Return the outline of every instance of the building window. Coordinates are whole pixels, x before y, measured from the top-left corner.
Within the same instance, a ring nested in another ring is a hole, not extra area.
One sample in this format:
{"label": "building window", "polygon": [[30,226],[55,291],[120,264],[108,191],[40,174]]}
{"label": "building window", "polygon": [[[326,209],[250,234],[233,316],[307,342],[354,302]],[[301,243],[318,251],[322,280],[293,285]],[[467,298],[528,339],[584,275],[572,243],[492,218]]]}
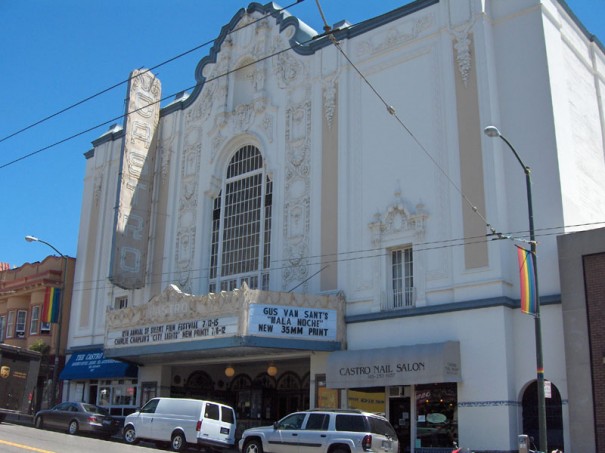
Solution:
{"label": "building window", "polygon": [[389,308],[396,309],[412,307],[415,305],[415,293],[413,283],[413,256],[411,247],[407,247],[391,250],[390,256],[391,260],[391,284],[392,298],[391,296],[392,306]]}
{"label": "building window", "polygon": [[25,338],[26,323],[27,311],[23,310],[18,310],[15,328],[15,334],[16,338]]}
{"label": "building window", "polygon": [[14,311],[9,311],[8,314],[8,318],[6,330],[6,338],[12,338],[14,335],[14,328],[16,312]]}
{"label": "building window", "polygon": [[114,309],[122,309],[127,308],[128,304],[128,297],[126,296],[119,296],[121,297],[116,297],[114,303]]}
{"label": "building window", "polygon": [[237,151],[228,165],[227,174],[220,193],[214,201],[212,221],[209,292],[228,291],[239,288],[245,281],[250,288],[269,290],[269,283],[272,205],[272,182],[265,173],[262,156],[255,146],[245,146]]}
{"label": "building window", "polygon": [[440,383],[438,384],[424,384],[415,386],[415,393],[417,424],[417,438],[421,443],[422,447],[438,447],[442,448],[451,447],[453,439],[458,439],[457,390],[457,383]]}
{"label": "building window", "polygon": [[6,337],[6,316],[2,315],[4,316],[0,316],[0,342],[3,342]]}
{"label": "building window", "polygon": [[51,323],[47,322],[41,322],[40,325],[40,333],[43,334],[48,334],[50,331],[51,327]]}
{"label": "building window", "polygon": [[32,307],[31,317],[30,322],[30,335],[34,335],[38,334],[39,324],[40,306],[37,305]]}
{"label": "building window", "polygon": [[107,407],[112,415],[125,416],[135,411],[137,399],[137,380],[103,380],[98,388],[97,403],[100,406]]}

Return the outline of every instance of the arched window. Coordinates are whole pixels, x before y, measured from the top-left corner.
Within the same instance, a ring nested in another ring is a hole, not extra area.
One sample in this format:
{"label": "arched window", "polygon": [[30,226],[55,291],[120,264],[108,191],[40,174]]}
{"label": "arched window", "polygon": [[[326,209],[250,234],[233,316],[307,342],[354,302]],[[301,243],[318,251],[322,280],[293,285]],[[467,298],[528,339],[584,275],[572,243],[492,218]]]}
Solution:
{"label": "arched window", "polygon": [[206,372],[202,371],[194,371],[188,378],[184,387],[189,390],[201,390],[210,391],[214,388],[214,384],[210,376]]}
{"label": "arched window", "polygon": [[234,154],[227,168],[227,173],[219,196],[214,200],[210,264],[209,292],[228,291],[239,288],[245,281],[250,288],[269,290],[270,249],[272,202],[272,182],[265,173],[262,156],[256,147],[248,145],[241,148]]}

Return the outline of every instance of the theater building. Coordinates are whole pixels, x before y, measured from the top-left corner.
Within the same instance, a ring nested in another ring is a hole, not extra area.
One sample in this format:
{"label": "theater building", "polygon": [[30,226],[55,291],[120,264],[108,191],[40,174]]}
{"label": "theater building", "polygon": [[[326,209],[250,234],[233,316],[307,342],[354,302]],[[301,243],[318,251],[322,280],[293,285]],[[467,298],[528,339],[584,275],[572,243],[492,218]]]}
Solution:
{"label": "theater building", "polygon": [[419,0],[355,25],[341,20],[322,35],[274,4],[253,4],[236,12],[194,71],[197,87],[160,107],[162,84],[149,70],[133,71],[127,91],[128,114],[122,126],[112,126],[86,153],[86,172],[65,376],[69,398],[100,402],[119,414],[127,414],[155,395],[223,400],[236,408],[239,429],[271,422],[295,410],[316,407],[358,408],[384,413],[396,428],[405,452],[449,452],[454,439],[478,452],[517,452],[517,435],[524,433],[537,437],[535,319],[519,310],[519,274],[515,245],[529,247],[527,197],[524,172],[504,141],[484,135],[484,127],[495,124],[532,169],[534,219],[537,233],[549,448],[570,449],[566,367],[556,235],[605,218],[605,171],[603,141],[603,46],[590,37],[563,1]]}

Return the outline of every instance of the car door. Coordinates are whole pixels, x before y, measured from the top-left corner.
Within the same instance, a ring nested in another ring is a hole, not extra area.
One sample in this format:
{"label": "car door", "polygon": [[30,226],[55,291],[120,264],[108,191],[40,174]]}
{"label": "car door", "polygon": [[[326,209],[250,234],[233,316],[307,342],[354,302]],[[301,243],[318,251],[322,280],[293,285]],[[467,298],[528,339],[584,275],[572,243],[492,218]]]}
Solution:
{"label": "car door", "polygon": [[48,414],[44,416],[44,424],[49,427],[57,429],[63,429],[67,427],[67,423],[66,419],[70,413],[69,411],[72,403],[66,402],[59,404],[52,408]]}
{"label": "car door", "polygon": [[302,430],[298,434],[298,453],[314,453],[320,451],[327,451],[328,433],[327,431],[329,426],[330,414],[326,413],[310,413]]}
{"label": "car door", "polygon": [[135,429],[137,437],[141,438],[148,439],[154,438],[153,433],[153,423],[155,415],[160,399],[152,399],[143,406],[139,412],[139,416],[135,425]]}
{"label": "car door", "polygon": [[299,438],[307,413],[294,413],[285,417],[275,424],[275,429],[267,434],[267,443],[268,441],[270,451],[274,453],[298,453],[299,449]]}
{"label": "car door", "polygon": [[210,402],[205,402],[202,414],[203,416],[203,420],[201,425],[201,429],[198,435],[200,439],[207,441],[217,442],[221,439],[220,432],[220,405]]}

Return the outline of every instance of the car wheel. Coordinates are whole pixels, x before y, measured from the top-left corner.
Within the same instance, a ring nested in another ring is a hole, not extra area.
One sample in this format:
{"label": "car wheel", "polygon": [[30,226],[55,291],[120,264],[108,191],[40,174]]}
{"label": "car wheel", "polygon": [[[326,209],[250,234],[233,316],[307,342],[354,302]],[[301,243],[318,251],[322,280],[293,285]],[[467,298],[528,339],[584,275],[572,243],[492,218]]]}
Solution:
{"label": "car wheel", "polygon": [[125,427],[123,431],[123,435],[124,441],[128,444],[134,445],[138,443],[138,440],[136,436],[136,432],[134,427],[130,425],[129,425]]}
{"label": "car wheel", "polygon": [[350,453],[350,451],[346,449],[342,448],[337,448],[330,453]]}
{"label": "car wheel", "polygon": [[70,435],[74,435],[78,433],[79,427],[78,422],[75,420],[71,420],[68,426],[68,432]]}
{"label": "car wheel", "polygon": [[245,444],[243,453],[263,453],[262,443],[258,440],[254,439]]}
{"label": "car wheel", "polygon": [[35,420],[35,427],[38,429],[43,429],[44,427],[43,419],[41,416],[37,416]]}
{"label": "car wheel", "polygon": [[173,434],[171,440],[171,444],[170,446],[172,451],[174,451],[179,452],[184,450],[186,443],[186,441],[184,433],[178,431],[174,433]]}

